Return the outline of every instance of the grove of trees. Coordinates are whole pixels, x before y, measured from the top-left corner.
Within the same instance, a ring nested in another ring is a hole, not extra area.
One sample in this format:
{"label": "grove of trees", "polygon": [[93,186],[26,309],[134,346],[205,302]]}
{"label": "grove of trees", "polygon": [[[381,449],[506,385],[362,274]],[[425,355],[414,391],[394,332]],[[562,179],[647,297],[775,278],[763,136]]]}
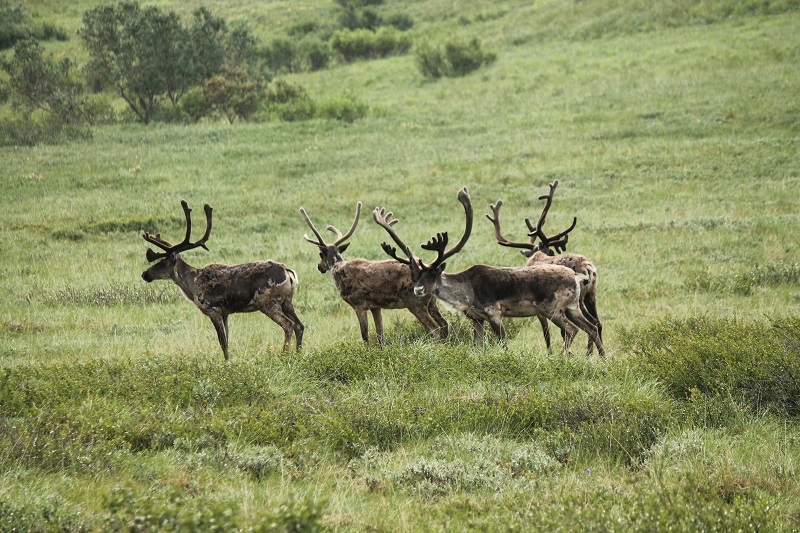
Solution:
{"label": "grove of trees", "polygon": [[[22,7],[0,0],[0,50],[12,49],[0,57],[0,69],[6,73],[7,80],[0,79],[0,105],[8,102],[15,113],[0,120],[0,145],[27,144],[57,140],[67,134],[89,135],[88,125],[129,120],[147,125],[154,121],[196,122],[208,117],[221,117],[231,122],[255,120],[303,120],[317,116],[350,121],[365,115],[367,108],[353,94],[338,95],[316,103],[303,88],[284,81],[273,87],[273,77],[280,73],[327,68],[333,61],[348,62],[409,53],[413,43],[405,31],[414,25],[409,16],[397,15],[383,19],[373,8],[384,0],[335,0],[340,13],[335,23],[302,22],[263,46],[244,23],[230,23],[201,6],[185,21],[174,12],[128,0],[99,6],[84,12],[78,36],[88,55],[88,61],[79,67],[71,58],[46,54],[41,44],[42,39],[67,37],[52,25],[35,26]],[[438,51],[426,44],[417,51],[417,64],[423,76],[463,75],[494,59],[491,54],[484,54],[476,38],[466,44],[448,43],[445,58],[436,58]],[[117,114],[111,102],[120,98],[128,112]],[[438,61],[442,69],[429,68]]]}

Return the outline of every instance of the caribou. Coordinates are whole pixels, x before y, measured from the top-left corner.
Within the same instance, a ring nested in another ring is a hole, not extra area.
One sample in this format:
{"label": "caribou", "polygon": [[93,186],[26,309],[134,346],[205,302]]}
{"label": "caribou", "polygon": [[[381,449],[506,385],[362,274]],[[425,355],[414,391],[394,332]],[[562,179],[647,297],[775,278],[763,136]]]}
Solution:
{"label": "caribou", "polygon": [[149,262],[159,261],[142,273],[142,278],[149,283],[155,280],[172,280],[180,289],[186,298],[212,320],[225,360],[229,360],[228,341],[229,337],[228,316],[234,313],[261,311],[280,326],[284,332],[283,351],[290,347],[293,332],[296,339],[296,350],[301,349],[304,326],[294,310],[292,299],[299,280],[294,271],[280,263],[269,260],[235,265],[209,264],[202,268],[194,268],[181,258],[180,253],[197,248],[208,250],[206,244],[212,228],[212,207],[206,203],[204,207],[207,223],[204,235],[197,241],[191,242],[192,223],[190,209],[186,201],[181,201],[186,221],[186,230],[184,240],[174,245],[163,239],[160,234],[152,235],[144,232],[143,239],[164,251],[156,253],[149,247],[145,256]]}
{"label": "caribou", "polygon": [[358,201],[355,218],[349,230],[344,234],[334,226],[329,225],[326,229],[336,235],[336,240],[330,243],[326,242],[311,220],[304,208],[300,207],[300,212],[316,238],[303,235],[306,241],[318,247],[320,257],[320,261],[317,267],[320,273],[330,272],[335,286],[343,300],[352,307],[358,319],[361,336],[365,344],[369,346],[369,337],[367,312],[371,312],[375,326],[377,340],[380,346],[385,342],[382,315],[382,309],[408,309],[426,329],[430,333],[435,337],[446,337],[448,333],[448,323],[441,313],[433,296],[418,298],[414,295],[411,275],[407,267],[399,262],[390,260],[376,261],[359,258],[347,260],[342,255],[351,243],[346,242],[353,234],[358,224],[363,204]]}
{"label": "caribou", "polygon": [[[463,187],[457,195],[464,208],[466,217],[465,231],[458,243],[448,249],[448,232],[439,233],[421,246],[424,250],[436,252],[437,256],[431,263],[425,263],[411,251],[394,230],[397,220],[384,208],[374,208],[373,218],[389,235],[407,257],[401,259],[396,248],[383,241],[382,248],[390,256],[408,266],[414,283],[414,294],[422,298],[433,295],[448,305],[460,311],[472,321],[475,343],[483,342],[484,325],[487,320],[501,344],[506,345],[506,333],[503,324],[503,317],[517,317],[544,316],[566,331],[578,327],[587,333],[596,344],[601,357],[606,354],[596,328],[583,314],[580,308],[580,284],[575,272],[565,266],[545,264],[521,267],[498,267],[479,264],[452,274],[445,273],[446,260],[462,250],[470,236],[473,223],[473,209],[467,188]],[[572,338],[568,334],[564,338],[564,350],[568,351]]]}
{"label": "caribou", "polygon": [[[510,241],[502,235],[500,221],[500,209],[503,204],[502,199],[489,206],[493,215],[486,214],[487,219],[493,224],[496,240],[502,246],[521,249],[521,253],[528,258],[527,266],[547,264],[561,265],[572,269],[581,281],[581,290],[580,301],[582,314],[597,328],[598,335],[602,340],[602,326],[597,311],[597,270],[592,261],[582,255],[569,253],[565,253],[569,234],[576,226],[578,217],[573,217],[573,221],[568,229],[549,238],[542,229],[552,203],[555,190],[559,183],[556,179],[550,186],[549,194],[540,196],[538,200],[545,200],[545,205],[535,227],[527,217],[525,222],[529,230],[529,241]],[[546,344],[550,350],[550,335],[547,321],[540,319]],[[591,354],[595,344],[590,337],[586,350]],[[573,329],[562,330],[562,336],[578,333]],[[562,255],[555,255],[557,251]]]}

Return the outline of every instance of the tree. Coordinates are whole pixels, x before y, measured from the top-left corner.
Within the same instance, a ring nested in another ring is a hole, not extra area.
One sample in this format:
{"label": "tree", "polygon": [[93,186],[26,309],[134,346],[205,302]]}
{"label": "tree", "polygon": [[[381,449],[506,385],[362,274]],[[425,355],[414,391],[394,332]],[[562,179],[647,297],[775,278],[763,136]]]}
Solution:
{"label": "tree", "polygon": [[113,87],[143,123],[148,124],[153,116],[158,96],[165,95],[174,105],[192,84],[191,62],[186,59],[187,32],[181,25],[178,16],[173,12],[165,13],[156,7],[141,8],[137,2],[121,2],[116,5],[99,6],[84,13],[83,26],[79,32],[90,55],[90,60],[86,67],[88,76],[100,85]]}
{"label": "tree", "polygon": [[223,67],[222,74],[206,80],[203,87],[203,91],[208,102],[216,109],[224,114],[231,124],[237,117],[246,121],[258,108],[260,102],[264,96],[264,88],[259,81],[251,79],[245,70],[227,67]]}
{"label": "tree", "polygon": [[29,112],[39,110],[54,116],[59,122],[73,126],[92,122],[84,97],[83,85],[74,76],[75,64],[68,58],[63,58],[57,61],[50,57],[45,57],[41,46],[34,39],[26,39],[17,42],[14,47],[14,55],[9,59],[0,61],[0,67],[9,74],[9,82],[16,105],[24,108]]}

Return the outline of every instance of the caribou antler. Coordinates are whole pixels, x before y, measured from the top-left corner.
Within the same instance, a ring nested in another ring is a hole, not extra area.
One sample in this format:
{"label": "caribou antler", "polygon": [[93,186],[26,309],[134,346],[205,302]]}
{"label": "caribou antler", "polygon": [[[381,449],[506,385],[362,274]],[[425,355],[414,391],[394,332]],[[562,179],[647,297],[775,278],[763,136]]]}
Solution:
{"label": "caribou antler", "polygon": [[362,203],[359,201],[357,204],[357,208],[355,217],[351,227],[347,233],[348,234],[343,235],[338,229],[331,225],[326,226],[327,230],[332,232],[337,235],[337,240],[333,244],[333,246],[338,246],[348,239],[354,232],[357,226],[360,216],[362,207]]}
{"label": "caribou antler", "polygon": [[501,235],[499,210],[503,204],[502,200],[498,200],[496,204],[489,204],[489,206],[492,211],[494,216],[487,214],[486,218],[492,222],[494,227],[496,240],[500,245],[515,248],[520,248],[528,250],[532,250],[535,246],[533,241],[535,239],[525,242],[510,241]]}
{"label": "caribou antler", "polygon": [[[325,228],[337,236],[337,240],[330,245],[335,246],[339,246],[346,240],[352,236],[357,226],[360,217],[362,206],[360,200],[357,204],[356,215],[351,227],[345,236],[335,227],[330,225]],[[302,206],[299,211],[317,238],[317,240],[313,240],[304,233],[304,239],[311,243],[321,247],[329,246],[324,240],[320,233],[311,221],[304,208]]]}
{"label": "caribou antler", "polygon": [[149,262],[185,251],[199,247],[208,250],[206,243],[210,235],[212,227],[212,207],[208,204],[203,205],[207,221],[207,226],[204,235],[198,241],[190,242],[192,229],[191,214],[191,210],[185,200],[181,201],[186,220],[186,231],[184,239],[180,243],[173,245],[162,238],[158,232],[155,236],[145,232],[142,238],[165,251],[162,253],[157,253],[148,248],[146,255]]}
{"label": "caribou antler", "polygon": [[457,253],[464,247],[471,234],[473,223],[473,209],[467,187],[463,187],[459,190],[458,199],[464,207],[466,220],[464,233],[458,243],[445,252],[445,250],[448,241],[447,232],[439,233],[426,244],[421,247],[428,250],[437,251],[437,258],[429,265],[424,265],[424,269],[434,269],[439,267],[443,262]]}
{"label": "caribou antler", "polygon": [[574,217],[571,226],[566,230],[551,237],[547,237],[542,229],[552,202],[555,190],[559,183],[558,179],[550,184],[550,190],[549,194],[540,196],[538,200],[547,200],[535,228],[528,218],[524,219],[530,231],[528,234],[533,240],[538,237],[541,242],[541,247],[546,248],[553,248],[560,252],[565,252],[568,239],[568,234],[576,227],[577,217]]}
{"label": "caribou antler", "polygon": [[414,257],[409,248],[399,237],[392,227],[400,221],[393,217],[393,212],[387,212],[385,208],[376,207],[373,211],[373,217],[376,222],[385,229],[395,242],[404,252],[408,257],[408,259],[402,258],[398,256],[396,248],[385,242],[381,242],[381,247],[387,255],[404,264],[409,264]]}
{"label": "caribou antler", "polygon": [[421,246],[425,250],[437,251],[437,258],[429,265],[424,264],[420,259],[414,256],[410,249],[399,237],[392,227],[399,221],[392,218],[393,214],[382,208],[375,208],[372,215],[376,222],[384,228],[394,241],[405,253],[409,259],[409,263],[397,257],[397,249],[384,242],[381,247],[390,256],[404,263],[408,264],[416,262],[421,269],[428,270],[438,268],[445,260],[460,251],[466,243],[471,233],[473,222],[473,210],[467,188],[463,187],[458,194],[458,198],[464,207],[466,218],[465,230],[459,242],[449,250],[445,252],[448,241],[447,232],[440,233]]}
{"label": "caribou antler", "polygon": [[324,240],[319,232],[311,221],[304,208],[302,206],[299,210],[304,219],[314,234],[317,238],[316,241],[308,237],[308,235],[304,234],[304,239],[311,243],[324,248],[325,244]]}

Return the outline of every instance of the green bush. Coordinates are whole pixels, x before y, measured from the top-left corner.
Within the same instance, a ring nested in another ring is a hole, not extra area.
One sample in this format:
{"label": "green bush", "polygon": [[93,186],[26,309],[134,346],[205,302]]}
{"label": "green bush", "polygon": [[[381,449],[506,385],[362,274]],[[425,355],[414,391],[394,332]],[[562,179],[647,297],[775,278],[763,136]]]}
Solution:
{"label": "green bush", "polygon": [[415,50],[415,61],[419,70],[424,77],[436,79],[445,76],[456,77],[466,75],[484,65],[488,65],[496,60],[496,54],[484,51],[480,42],[476,37],[466,42],[458,41],[450,41],[444,44],[444,48],[434,46],[427,42],[420,43]]}
{"label": "green bush", "polygon": [[367,115],[368,109],[367,104],[359,100],[351,94],[346,93],[339,96],[323,99],[318,102],[317,107],[317,117],[338,120],[350,123]]}
{"label": "green bush", "polygon": [[800,317],[795,316],[766,322],[747,322],[736,319],[714,319],[706,317],[694,317],[682,319],[666,319],[628,331],[623,336],[624,345],[632,354],[631,362],[648,376],[662,383],[670,395],[681,400],[696,399],[698,394],[713,398],[732,398],[753,412],[772,411],[785,416],[800,416]]}
{"label": "green bush", "polygon": [[268,85],[266,93],[265,108],[256,119],[265,120],[275,119],[290,122],[312,119],[316,114],[316,104],[302,85],[279,79]]}
{"label": "green bush", "polygon": [[303,38],[299,44],[299,54],[304,68],[308,70],[315,71],[327,68],[331,60],[332,52],[329,44],[318,37],[310,35]]}
{"label": "green bush", "polygon": [[291,72],[298,70],[300,61],[298,47],[295,40],[279,37],[272,40],[272,41],[265,50],[268,65],[274,73]]}
{"label": "green bush", "polygon": [[338,30],[332,37],[330,43],[333,50],[344,62],[350,62],[360,59],[378,58],[407,53],[411,46],[411,39],[406,35],[402,34],[392,27],[384,26],[375,31],[367,29],[345,30]]}

